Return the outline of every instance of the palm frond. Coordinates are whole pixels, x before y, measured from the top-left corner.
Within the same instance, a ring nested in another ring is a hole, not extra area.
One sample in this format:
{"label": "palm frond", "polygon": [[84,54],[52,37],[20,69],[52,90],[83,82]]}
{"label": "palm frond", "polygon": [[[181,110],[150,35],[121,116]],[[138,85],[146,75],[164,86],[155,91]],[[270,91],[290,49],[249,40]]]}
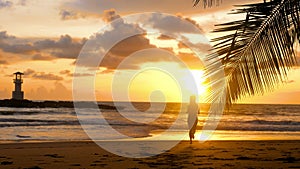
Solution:
{"label": "palm frond", "polygon": [[219,6],[220,4],[221,2],[222,4],[222,0],[193,0],[194,6],[198,5],[200,2],[201,1],[202,1],[203,7],[206,8],[206,7]]}
{"label": "palm frond", "polygon": [[294,49],[294,43],[299,43],[300,39],[300,19],[299,15],[300,11],[300,0],[272,0],[268,2],[237,6],[239,7],[233,14],[237,14],[246,13],[246,18],[242,20],[216,25],[220,27],[213,32],[228,32],[229,34],[225,36],[216,38],[212,40],[216,52],[209,55],[209,58],[221,58],[226,73],[227,83],[227,103],[232,103],[244,96],[263,94],[268,91],[272,91],[278,84],[286,79],[287,72],[292,66],[296,65],[296,59]]}

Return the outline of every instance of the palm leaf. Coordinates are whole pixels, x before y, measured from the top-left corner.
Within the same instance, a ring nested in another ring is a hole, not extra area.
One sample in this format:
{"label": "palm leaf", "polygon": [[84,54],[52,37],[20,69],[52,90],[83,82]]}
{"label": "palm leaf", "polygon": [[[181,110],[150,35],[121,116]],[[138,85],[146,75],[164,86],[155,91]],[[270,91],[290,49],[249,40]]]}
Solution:
{"label": "palm leaf", "polygon": [[284,82],[287,76],[287,72],[292,66],[296,65],[296,59],[294,49],[294,44],[300,42],[300,19],[299,15],[300,11],[300,0],[272,0],[267,2],[238,6],[238,10],[235,10],[234,14],[246,13],[246,19],[218,25],[220,27],[213,32],[228,32],[228,35],[216,38],[211,41],[215,43],[216,52],[209,55],[209,58],[220,58],[225,69],[227,82],[227,103],[231,103],[236,101],[242,97],[247,96],[262,94],[269,91],[273,91],[280,82]]}
{"label": "palm leaf", "polygon": [[201,1],[202,1],[203,5],[204,8],[208,7],[217,6],[221,3],[222,3],[222,0],[197,0],[193,0],[194,6],[198,5],[200,2]]}

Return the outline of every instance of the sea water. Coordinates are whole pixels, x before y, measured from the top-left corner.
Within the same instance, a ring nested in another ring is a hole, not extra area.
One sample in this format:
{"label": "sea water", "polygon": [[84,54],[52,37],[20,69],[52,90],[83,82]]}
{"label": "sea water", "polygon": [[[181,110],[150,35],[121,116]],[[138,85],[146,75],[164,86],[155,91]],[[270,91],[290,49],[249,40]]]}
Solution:
{"label": "sea water", "polygon": [[[166,140],[175,140],[188,139],[188,135],[182,139],[181,134],[188,134],[186,114],[187,104],[171,103],[167,104],[164,111],[156,110],[154,104],[150,111],[146,111],[150,108],[150,103],[136,103],[131,108],[129,103],[123,103],[119,110],[100,110],[85,109],[86,114],[83,118],[88,122],[82,126],[78,119],[76,112],[73,108],[14,108],[0,107],[0,142],[7,142],[32,141],[65,141],[88,140],[92,139],[84,132],[83,128],[88,128],[89,132],[95,133],[101,135],[101,138],[105,138],[111,140],[117,140],[120,138],[104,128],[108,127],[117,132],[134,140],[162,135],[159,139]],[[300,105],[275,105],[253,104],[236,104],[229,109],[225,109],[216,129],[209,138],[211,140],[300,140]],[[198,116],[199,120],[196,135],[196,139],[200,136],[208,115],[209,105],[205,104],[200,104],[200,113]],[[172,134],[164,135],[163,132],[173,126]],[[103,104],[113,105],[113,103],[104,102]],[[177,121],[175,128],[173,125],[176,119]],[[181,112],[185,116],[178,116]],[[165,103],[155,103],[160,105]]]}

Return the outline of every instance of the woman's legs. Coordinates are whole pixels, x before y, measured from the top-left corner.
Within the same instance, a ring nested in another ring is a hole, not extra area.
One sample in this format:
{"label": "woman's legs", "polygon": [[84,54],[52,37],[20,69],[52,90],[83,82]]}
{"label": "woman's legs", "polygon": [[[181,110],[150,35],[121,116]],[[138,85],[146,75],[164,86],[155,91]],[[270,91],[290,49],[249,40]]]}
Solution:
{"label": "woman's legs", "polygon": [[190,144],[192,144],[192,139],[193,137],[192,128],[189,132]]}
{"label": "woman's legs", "polygon": [[190,144],[192,144],[192,139],[194,139],[194,135],[196,131],[198,120],[199,119],[197,119],[194,124],[192,128],[189,130]]}

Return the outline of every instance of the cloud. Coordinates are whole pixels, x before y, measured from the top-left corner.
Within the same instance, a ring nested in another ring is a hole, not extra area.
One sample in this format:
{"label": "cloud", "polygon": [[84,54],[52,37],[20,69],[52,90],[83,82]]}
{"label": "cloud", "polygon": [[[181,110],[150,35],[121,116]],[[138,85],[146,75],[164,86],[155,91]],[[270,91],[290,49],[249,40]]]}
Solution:
{"label": "cloud", "polygon": [[19,0],[18,3],[18,5],[25,6],[26,6],[27,2],[27,0]]}
{"label": "cloud", "polygon": [[130,55],[130,54],[140,50],[151,48],[156,48],[156,46],[151,44],[150,43],[149,39],[148,39],[143,35],[137,35],[128,38],[122,41],[117,44],[111,49],[109,54],[116,55],[116,56],[125,57]]}
{"label": "cloud", "polygon": [[181,49],[188,48],[183,42],[179,42],[178,44],[178,48]]}
{"label": "cloud", "polygon": [[[119,62],[124,56],[129,54],[137,50],[136,48],[141,49],[140,45],[141,46],[149,45],[149,41],[144,37],[138,36],[126,38],[130,35],[143,35],[145,31],[139,25],[135,24],[125,23],[124,19],[119,19],[111,24],[111,28],[102,32],[97,33],[90,37],[87,43],[89,44],[83,49],[81,54],[85,57],[84,61],[79,63],[78,62],[79,66],[91,67],[95,67],[95,62],[97,62],[97,58],[102,55],[102,56],[109,55],[109,62],[105,61],[105,66],[109,66],[110,64],[114,64],[114,62]],[[126,43],[122,42],[125,39],[127,41]],[[105,51],[109,51],[108,54],[104,53]],[[120,40],[120,43],[116,45]],[[113,49],[109,48],[113,47]]]}
{"label": "cloud", "polygon": [[[174,62],[175,60],[170,57],[165,57],[159,52],[139,53],[140,56],[122,66],[123,67],[117,67],[130,55],[143,50],[153,48],[159,48],[170,52],[169,54],[163,53],[167,55],[171,54],[176,55],[172,46],[168,47],[159,47],[151,43],[147,36],[146,31],[139,24],[125,22],[115,11],[116,10],[112,9],[106,11],[106,22],[116,19],[118,19],[111,23],[109,28],[103,32],[100,32],[89,38],[88,44],[81,54],[86,59],[82,62],[78,63],[79,66],[90,67],[98,66],[97,67],[105,68],[104,73],[109,73],[118,68],[119,69],[135,70],[140,68],[143,64],[151,62]],[[162,32],[167,32],[175,34],[184,33],[199,33],[199,29],[197,25],[194,27],[190,25],[196,25],[196,22],[189,18],[165,16],[160,14],[154,14],[147,18],[140,18],[148,20],[148,24]],[[204,54],[209,49],[207,44],[200,43],[196,44]],[[162,40],[168,40],[172,39],[162,33],[157,39]],[[192,57],[186,57],[185,60],[194,62],[195,59],[200,60],[194,56]],[[104,56],[100,65],[95,64],[98,60],[99,56]],[[180,56],[189,54],[180,53]],[[138,34],[134,36],[128,37],[128,35],[133,35]],[[176,27],[174,28],[167,29],[168,27]],[[160,58],[155,56],[161,56]]]}
{"label": "cloud", "polygon": [[86,16],[86,15],[79,12],[78,12],[71,10],[65,9],[61,9],[59,13],[59,16],[60,14],[62,20],[72,20],[81,18],[85,18]]}
{"label": "cloud", "polygon": [[28,69],[23,72],[25,76],[28,76],[29,77],[35,73],[36,72],[32,69]]}
{"label": "cloud", "polygon": [[[101,64],[96,66],[106,68],[105,73],[111,72],[115,70],[127,57],[136,52],[146,49],[155,48],[159,48],[155,45],[151,44],[149,39],[146,37],[145,30],[138,25],[138,24],[126,22],[121,18],[111,23],[111,29],[107,30],[102,33],[99,33],[91,37],[88,42],[90,50],[83,52],[83,55],[86,59],[87,63],[80,63],[79,62],[80,66],[91,67],[96,61],[92,60],[100,55],[104,55]],[[158,52],[154,53],[144,53],[140,56],[131,62],[118,69],[129,69],[134,70],[139,69],[141,65],[147,62],[154,62],[173,61],[172,59],[168,59]],[[112,16],[118,16],[114,10],[109,10],[107,16],[107,21],[111,20]],[[128,37],[126,36],[135,34],[139,34],[134,36]],[[109,51],[105,54],[104,51]],[[124,37],[128,38],[122,40]],[[112,44],[114,47],[110,48]],[[160,57],[153,57],[156,56],[162,56]],[[119,43],[117,40],[121,40]],[[168,49],[171,51],[173,49]],[[118,42],[116,45],[115,42]]]}
{"label": "cloud", "polygon": [[63,75],[70,77],[75,77],[73,76],[77,77],[81,77],[92,76],[95,74],[89,73],[73,73],[69,70],[64,70],[60,71],[60,74]]}
{"label": "cloud", "polygon": [[70,70],[64,70],[60,71],[60,74],[63,75],[68,75],[68,76],[72,74]]}
{"label": "cloud", "polygon": [[13,39],[16,37],[14,36],[8,35],[7,32],[8,31],[0,31],[0,40],[7,39]]}
{"label": "cloud", "polygon": [[7,8],[9,8],[13,6],[13,3],[10,1],[4,0],[0,0],[0,9]]}
{"label": "cloud", "polygon": [[40,72],[36,72],[36,71],[32,69],[28,69],[23,72],[25,77],[27,78],[31,78],[41,80],[48,80],[59,81],[63,80],[63,77],[50,73]]}
{"label": "cloud", "polygon": [[173,14],[177,14],[179,10],[183,15],[200,14],[232,9],[233,5],[236,5],[257,2],[261,2],[261,0],[243,0],[242,2],[239,0],[231,0],[223,1],[222,5],[216,7],[204,9],[201,5],[194,7],[192,1],[180,0],[150,0],[152,1],[146,0],[87,0],[75,0],[64,3],[61,7],[63,9],[67,8],[82,13],[86,13],[86,15],[94,17],[95,14],[99,15],[105,10],[114,8],[117,11],[122,15],[137,13],[150,12],[159,12]]}
{"label": "cloud", "polygon": [[41,80],[57,80],[55,81],[63,80],[63,78],[59,76],[49,73],[39,72],[41,73],[37,73],[33,75],[32,74],[32,78],[38,79]]}
{"label": "cloud", "polygon": [[74,73],[73,72],[72,77],[83,77],[94,76],[94,74],[90,73]]}
{"label": "cloud", "polygon": [[19,54],[32,54],[36,49],[30,44],[14,44],[12,45],[4,43],[2,44],[0,44],[0,48],[5,52]]}
{"label": "cloud", "polygon": [[107,10],[104,10],[103,15],[103,20],[106,22],[110,22],[116,19],[120,18],[120,15],[117,14],[115,10],[116,9],[111,9]]}
{"label": "cloud", "polygon": [[293,80],[288,80],[283,82],[290,84],[291,83],[295,83],[297,81]]}
{"label": "cloud", "polygon": [[32,75],[32,79],[33,78],[41,80],[54,80],[56,81],[63,80],[63,78],[59,76],[49,73],[39,72],[40,73],[36,73]]}
{"label": "cloud", "polygon": [[33,60],[51,60],[57,58],[68,58],[73,59],[77,57],[82,47],[85,43],[87,39],[83,38],[84,39],[78,40],[73,38],[69,35],[62,35],[57,39],[43,39],[37,40],[33,39],[19,38],[14,36],[8,35],[6,31],[0,31],[0,48],[4,52],[8,53],[17,54],[30,55]]}
{"label": "cloud", "polygon": [[[0,9],[8,8],[12,8],[14,5],[15,4],[11,1],[7,0],[0,0]],[[17,1],[16,5],[25,6],[27,4],[27,0],[18,0],[18,3]]]}
{"label": "cloud", "polygon": [[172,40],[174,38],[168,37],[170,36],[162,35],[162,34],[156,39],[161,40]]}
{"label": "cloud", "polygon": [[9,63],[5,60],[0,60],[0,65],[5,65]]}
{"label": "cloud", "polygon": [[203,32],[202,28],[193,20],[190,18],[185,18],[179,15],[176,16],[178,17],[175,17],[171,15],[165,15],[158,13],[156,13],[151,15],[146,22],[146,23],[150,25],[155,29],[161,30],[159,31],[163,33],[165,32],[172,33],[194,33]]}
{"label": "cloud", "polygon": [[29,92],[25,92],[25,97],[26,99],[37,100],[44,100],[45,98],[48,100],[71,100],[72,98],[72,91],[66,88],[63,84],[58,82],[54,82],[53,86],[52,84],[50,85],[55,87],[51,88],[50,89],[43,86],[39,86],[39,87],[35,89],[31,89],[31,91]]}
{"label": "cloud", "polygon": [[41,40],[34,43],[34,46],[37,51],[40,50],[51,50],[50,54],[59,58],[76,58],[79,54],[80,51],[82,47],[86,41],[86,39],[82,39],[80,42],[74,41],[70,35],[62,35],[57,41],[49,39]]}
{"label": "cloud", "polygon": [[69,10],[62,9],[59,14],[60,15],[62,20],[77,19],[78,17],[76,12],[72,11],[67,11]]}
{"label": "cloud", "polygon": [[32,60],[36,60],[47,61],[55,59],[55,57],[49,56],[45,56],[38,53],[39,54],[36,54],[32,56]]}

